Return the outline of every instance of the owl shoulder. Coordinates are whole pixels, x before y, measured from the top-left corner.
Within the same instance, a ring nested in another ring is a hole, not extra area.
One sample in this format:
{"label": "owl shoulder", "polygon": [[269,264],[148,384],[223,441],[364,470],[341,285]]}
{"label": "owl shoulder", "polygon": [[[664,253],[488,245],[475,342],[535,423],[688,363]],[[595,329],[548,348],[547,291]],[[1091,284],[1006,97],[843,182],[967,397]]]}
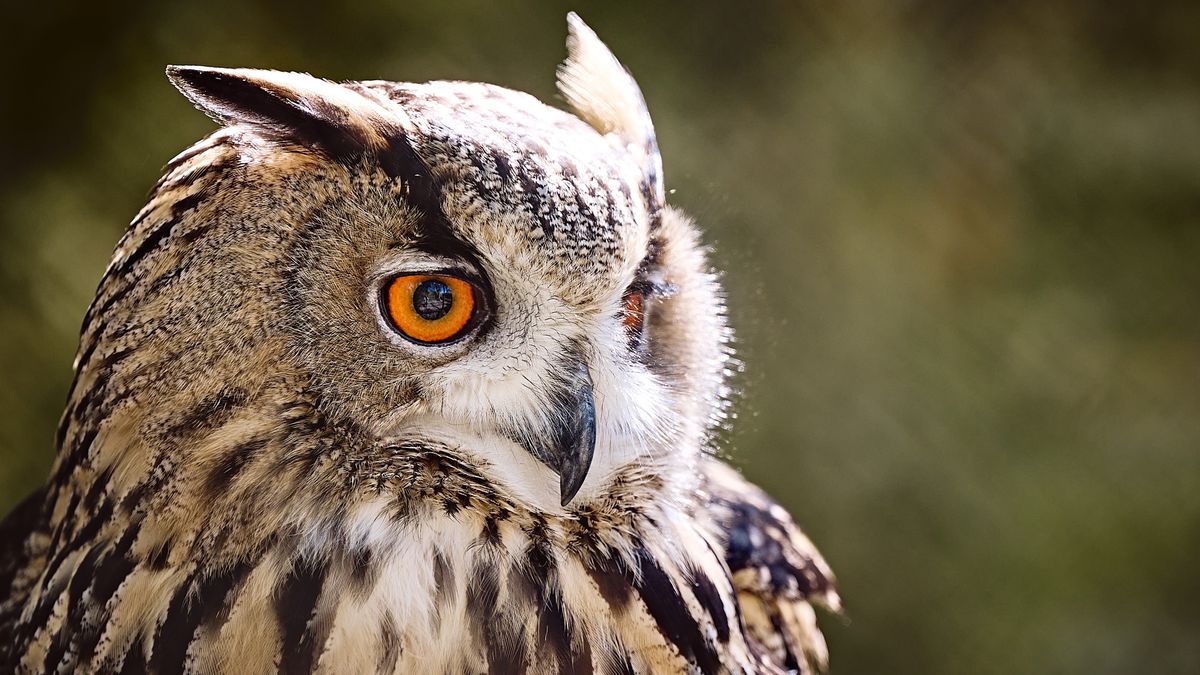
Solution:
{"label": "owl shoulder", "polygon": [[760,656],[785,669],[802,673],[823,672],[828,661],[824,638],[817,624],[814,605],[840,613],[841,607],[834,576],[825,560],[783,507],[725,463],[709,458],[702,465],[703,507],[711,521],[731,574],[748,640]]}

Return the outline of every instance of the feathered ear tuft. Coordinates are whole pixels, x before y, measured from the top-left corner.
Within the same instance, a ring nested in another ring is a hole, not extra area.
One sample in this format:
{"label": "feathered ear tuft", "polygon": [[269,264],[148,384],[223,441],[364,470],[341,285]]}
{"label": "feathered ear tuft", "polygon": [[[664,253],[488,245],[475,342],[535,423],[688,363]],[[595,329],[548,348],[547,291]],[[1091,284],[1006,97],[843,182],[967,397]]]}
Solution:
{"label": "feathered ear tuft", "polygon": [[633,78],[596,34],[573,12],[568,15],[567,58],[558,70],[558,88],[575,113],[600,133],[614,136],[639,160],[643,170],[643,188],[652,211],[657,212],[664,204],[661,160],[651,118],[640,89]]}
{"label": "feathered ear tuft", "polygon": [[337,160],[357,159],[387,149],[395,137],[402,134],[403,112],[399,110],[384,110],[379,103],[341,85],[301,73],[246,69],[228,69],[192,66],[171,66],[166,69],[169,79],[196,107],[222,125],[245,124],[276,140],[293,143],[319,151]]}

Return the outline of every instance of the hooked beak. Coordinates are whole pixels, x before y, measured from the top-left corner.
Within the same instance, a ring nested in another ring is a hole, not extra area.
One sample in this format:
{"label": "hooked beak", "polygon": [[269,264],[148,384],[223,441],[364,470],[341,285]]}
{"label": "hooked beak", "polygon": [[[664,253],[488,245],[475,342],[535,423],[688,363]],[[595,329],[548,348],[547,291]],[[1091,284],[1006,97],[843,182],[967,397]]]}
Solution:
{"label": "hooked beak", "polygon": [[555,446],[541,458],[560,475],[561,505],[565,507],[575,497],[585,480],[592,461],[596,439],[596,418],[593,385],[587,363],[580,359],[569,367],[565,385],[559,397],[559,418],[556,428]]}

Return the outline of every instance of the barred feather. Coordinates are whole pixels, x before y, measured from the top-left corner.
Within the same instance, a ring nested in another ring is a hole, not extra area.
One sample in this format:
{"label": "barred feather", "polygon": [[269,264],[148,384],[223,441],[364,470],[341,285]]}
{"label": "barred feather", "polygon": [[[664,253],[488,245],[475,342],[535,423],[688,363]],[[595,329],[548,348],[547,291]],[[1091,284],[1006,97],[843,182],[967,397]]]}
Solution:
{"label": "barred feather", "polygon": [[[719,291],[691,222],[661,204],[656,146],[640,92],[591,31],[576,22],[570,62],[568,90],[587,122],[498,87],[460,83],[334,83],[267,71],[172,70],[172,77],[225,128],[175,158],[122,238],[83,322],[73,384],[57,437],[58,455],[49,481],[0,524],[0,672],[307,673],[523,672],[670,673],[813,672],[826,663],[811,604],[838,608],[833,579],[825,563],[777,504],[706,454],[709,428],[721,411],[729,349]],[[424,352],[389,335],[369,292],[380,275],[414,257],[423,263],[472,265],[499,308],[471,344]],[[556,369],[565,358],[583,359],[596,388],[596,457],[577,497],[561,504],[557,477],[531,445],[560,442],[564,379]],[[650,273],[670,292],[649,313],[646,345],[632,344],[619,314],[626,289]],[[605,112],[588,80],[603,88],[630,87],[613,100],[639,109]]]}

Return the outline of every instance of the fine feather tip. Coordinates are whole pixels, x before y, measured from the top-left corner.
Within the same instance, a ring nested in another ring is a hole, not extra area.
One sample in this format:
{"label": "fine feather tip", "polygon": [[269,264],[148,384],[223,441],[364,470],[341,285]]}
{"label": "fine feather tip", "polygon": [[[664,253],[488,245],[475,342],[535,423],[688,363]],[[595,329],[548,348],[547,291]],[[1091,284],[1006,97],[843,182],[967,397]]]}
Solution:
{"label": "fine feather tip", "polygon": [[559,92],[577,116],[603,135],[612,134],[634,157],[643,172],[645,188],[652,212],[660,209],[664,202],[661,161],[652,122],[643,96],[634,78],[593,30],[575,12],[567,14],[568,32],[566,41],[567,57],[557,69],[557,83]]}

